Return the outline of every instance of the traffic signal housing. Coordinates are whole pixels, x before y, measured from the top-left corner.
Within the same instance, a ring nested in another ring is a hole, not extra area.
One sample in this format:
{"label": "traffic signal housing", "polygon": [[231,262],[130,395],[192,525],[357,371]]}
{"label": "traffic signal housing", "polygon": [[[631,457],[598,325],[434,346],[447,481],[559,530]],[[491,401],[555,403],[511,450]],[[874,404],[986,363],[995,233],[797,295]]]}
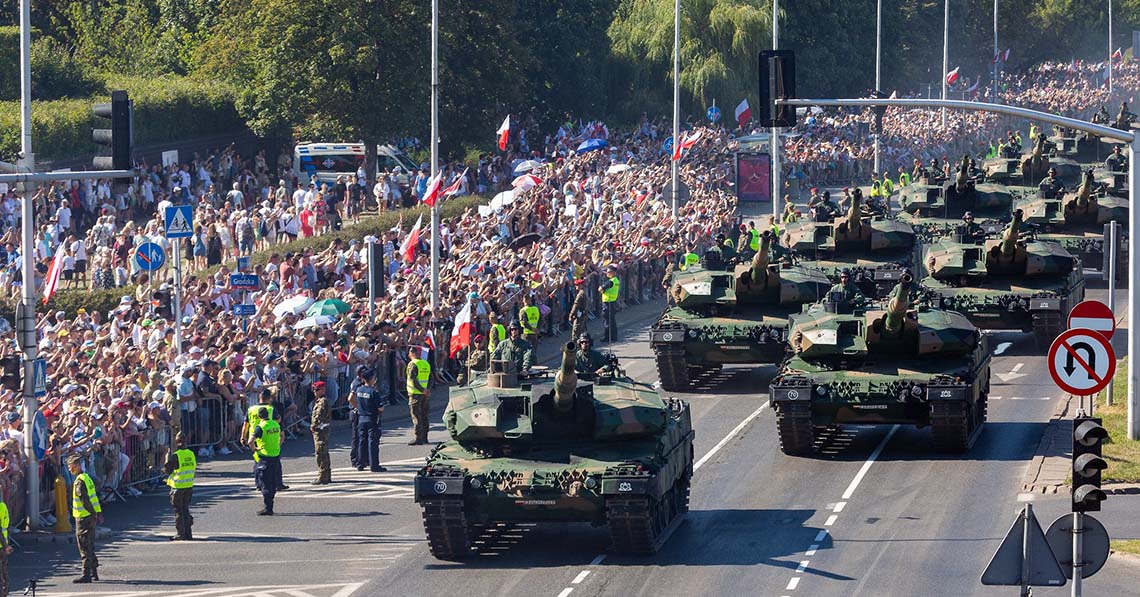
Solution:
{"label": "traffic signal housing", "polygon": [[[874,133],[878,134],[882,134],[882,123],[887,107],[885,106],[874,106],[872,109],[874,116]],[[889,99],[889,97],[886,93],[876,90],[871,93],[871,99]]]}
{"label": "traffic signal housing", "polygon": [[22,389],[21,361],[19,356],[10,355],[0,358],[0,386],[11,391],[18,392]]}
{"label": "traffic signal housing", "polygon": [[771,128],[794,127],[796,124],[795,107],[776,104],[776,100],[796,99],[795,82],[795,65],[794,52],[790,50],[764,50],[759,53],[759,119],[764,127]]}
{"label": "traffic signal housing", "polygon": [[1100,511],[1100,503],[1106,499],[1106,495],[1101,489],[1101,471],[1107,468],[1107,463],[1102,457],[1102,446],[1108,435],[1099,418],[1087,417],[1076,417],[1073,421],[1072,467],[1073,471],[1072,494],[1072,512],[1087,512]]}
{"label": "traffic signal housing", "polygon": [[133,105],[126,91],[116,90],[111,92],[111,103],[94,104],[93,111],[95,117],[110,120],[110,128],[94,128],[92,134],[93,141],[97,144],[109,147],[111,156],[96,156],[93,161],[95,169],[110,170],[129,170],[133,167],[132,147]]}

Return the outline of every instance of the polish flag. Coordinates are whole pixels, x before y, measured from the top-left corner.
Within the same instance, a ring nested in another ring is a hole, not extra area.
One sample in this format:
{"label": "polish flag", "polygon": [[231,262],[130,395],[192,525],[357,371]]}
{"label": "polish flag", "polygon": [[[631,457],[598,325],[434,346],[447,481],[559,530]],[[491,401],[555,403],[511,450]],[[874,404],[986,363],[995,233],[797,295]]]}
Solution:
{"label": "polish flag", "polygon": [[956,67],[956,68],[949,72],[946,77],[946,82],[949,86],[953,84],[959,79],[959,71],[960,67]]}
{"label": "polish flag", "polygon": [[1120,49],[1119,47],[1115,52],[1111,54],[1111,58],[1115,60],[1118,59],[1122,59],[1123,56],[1121,47]]}
{"label": "polish flag", "polygon": [[975,91],[979,86],[981,77],[979,76],[973,84],[972,86],[965,90],[967,93],[971,93]]}
{"label": "polish flag", "polygon": [[746,123],[751,120],[752,116],[750,107],[746,98],[735,108],[735,117],[740,128],[743,128]]}
{"label": "polish flag", "polygon": [[471,303],[469,299],[460,312],[456,315],[449,345],[449,356],[453,358],[464,348],[470,346],[472,325],[471,316]]}
{"label": "polish flag", "polygon": [[510,134],[510,117],[508,115],[503,122],[497,131],[498,139],[498,146],[501,151],[505,151],[506,150]]}
{"label": "polish flag", "polygon": [[1002,59],[1003,62],[1008,62],[1010,56],[1011,50],[1012,49],[1007,49],[1004,53]]}
{"label": "polish flag", "polygon": [[699,138],[701,134],[699,130],[685,136],[684,140],[678,143],[674,143],[674,151],[672,159],[674,161],[679,161],[682,156],[682,152],[691,148]]}
{"label": "polish flag", "polygon": [[1001,56],[1002,56],[1000,52],[995,52],[993,59],[993,63],[997,63],[1001,60]]}
{"label": "polish flag", "polygon": [[423,203],[427,204],[430,207],[434,207],[436,204],[440,196],[440,189],[442,181],[443,170],[442,169],[437,172],[435,176],[428,180],[425,194],[423,198]]}
{"label": "polish flag", "polygon": [[468,174],[469,168],[466,168],[463,172],[452,184],[443,190],[442,195],[444,197],[449,197],[459,192],[461,188],[461,184],[463,180]]}
{"label": "polish flag", "polygon": [[421,214],[409,234],[401,245],[400,250],[405,259],[410,262],[414,259],[416,246],[418,245],[420,237],[420,230],[422,223],[422,214]]}
{"label": "polish flag", "polygon": [[66,252],[62,245],[57,248],[57,252],[46,275],[43,296],[43,303],[46,305],[57,290],[62,271],[64,257]]}
{"label": "polish flag", "polygon": [[433,333],[430,329],[426,332],[425,339],[425,343],[430,350],[436,350],[436,346]]}

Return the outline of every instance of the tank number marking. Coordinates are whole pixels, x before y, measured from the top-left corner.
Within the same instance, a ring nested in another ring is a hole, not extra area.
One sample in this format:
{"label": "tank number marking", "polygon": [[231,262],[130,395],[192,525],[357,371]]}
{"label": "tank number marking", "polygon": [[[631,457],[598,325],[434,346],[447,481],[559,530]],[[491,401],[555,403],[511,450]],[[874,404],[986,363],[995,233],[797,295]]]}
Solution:
{"label": "tank number marking", "polygon": [[628,492],[632,491],[632,487],[630,483],[626,482],[620,482],[618,488],[618,492]]}
{"label": "tank number marking", "polygon": [[1039,302],[1038,308],[1048,308],[1050,307],[1050,303],[1046,302],[1041,302],[1040,304]]}
{"label": "tank number marking", "polygon": [[941,390],[940,393],[940,397],[943,398],[951,398],[953,393],[949,390]]}
{"label": "tank number marking", "polygon": [[799,398],[799,394],[798,390],[789,390],[787,396],[790,400],[795,400]]}
{"label": "tank number marking", "polygon": [[666,332],[668,333],[663,334],[663,340],[668,341],[672,341],[673,339],[673,334],[670,332]]}
{"label": "tank number marking", "polygon": [[888,405],[856,405],[856,409],[867,410],[885,410],[889,408]]}
{"label": "tank number marking", "polygon": [[437,481],[434,485],[434,489],[436,493],[440,493],[441,494],[447,492],[447,484],[442,481]]}

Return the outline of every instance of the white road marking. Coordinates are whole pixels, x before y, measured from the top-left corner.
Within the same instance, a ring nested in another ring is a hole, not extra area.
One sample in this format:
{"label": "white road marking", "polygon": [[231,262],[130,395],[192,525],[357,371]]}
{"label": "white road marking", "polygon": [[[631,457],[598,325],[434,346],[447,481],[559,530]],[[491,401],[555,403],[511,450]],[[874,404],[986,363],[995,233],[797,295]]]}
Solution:
{"label": "white road marking", "polygon": [[883,439],[865,462],[845,491],[842,496],[842,500],[849,500],[875,461],[879,456],[889,441],[897,431],[899,429],[899,425],[892,426]]}
{"label": "white road marking", "polygon": [[817,544],[812,544],[809,548],[805,553],[804,555],[807,556],[814,556],[820,546]]}
{"label": "white road marking", "polygon": [[828,532],[826,529],[819,531],[817,535],[814,540],[817,544],[821,542],[828,536]]}
{"label": "white road marking", "polygon": [[801,573],[805,571],[810,562],[809,560],[805,560],[800,562],[796,570],[796,573]]}
{"label": "white road marking", "polygon": [[800,577],[793,577],[788,583],[785,590],[791,591],[796,589],[800,581]]}
{"label": "white road marking", "polygon": [[1017,496],[1017,502],[1030,502],[1036,500],[1036,494],[1030,493],[1019,493]]}
{"label": "white road marking", "polygon": [[998,344],[993,353],[995,355],[1001,355],[1012,346],[1012,342],[1002,342]]}
{"label": "white road marking", "polygon": [[769,406],[769,402],[766,401],[742,421],[694,464],[694,471],[698,470],[749,424],[753,420],[757,417]]}
{"label": "white road marking", "polygon": [[1018,373],[1024,367],[1024,363],[1015,363],[1013,368],[1007,373],[997,373],[996,376],[1004,382],[1007,383],[1011,381],[1023,377],[1025,377],[1029,374]]}
{"label": "white road marking", "polygon": [[838,515],[832,513],[826,520],[824,524],[825,527],[829,527],[833,525],[838,519]]}
{"label": "white road marking", "polygon": [[579,584],[590,574],[590,570],[582,570],[571,582],[571,584]]}
{"label": "white road marking", "polygon": [[833,512],[837,514],[841,512],[844,508],[846,504],[846,502],[841,501],[834,505]]}
{"label": "white road marking", "polygon": [[558,595],[558,597],[566,597],[572,593],[574,588],[570,587],[565,587]]}
{"label": "white road marking", "polygon": [[606,554],[599,554],[590,562],[589,566],[596,566],[603,562],[607,558]]}

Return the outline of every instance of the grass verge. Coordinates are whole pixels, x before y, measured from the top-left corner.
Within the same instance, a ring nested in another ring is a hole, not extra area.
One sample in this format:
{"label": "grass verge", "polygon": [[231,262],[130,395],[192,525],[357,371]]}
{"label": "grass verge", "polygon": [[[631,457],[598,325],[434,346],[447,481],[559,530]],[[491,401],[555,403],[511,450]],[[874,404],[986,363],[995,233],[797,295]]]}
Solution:
{"label": "grass verge", "polygon": [[1140,441],[1127,440],[1127,361],[1122,359],[1118,363],[1113,385],[1113,406],[1105,406],[1103,393],[1098,397],[1094,415],[1103,419],[1103,423],[1109,434],[1109,440],[1104,444],[1103,455],[1108,464],[1108,469],[1103,472],[1102,477],[1103,482],[1124,483],[1140,483]]}
{"label": "grass verge", "polygon": [[1140,540],[1112,540],[1110,543],[1111,550],[1124,553],[1140,556]]}

